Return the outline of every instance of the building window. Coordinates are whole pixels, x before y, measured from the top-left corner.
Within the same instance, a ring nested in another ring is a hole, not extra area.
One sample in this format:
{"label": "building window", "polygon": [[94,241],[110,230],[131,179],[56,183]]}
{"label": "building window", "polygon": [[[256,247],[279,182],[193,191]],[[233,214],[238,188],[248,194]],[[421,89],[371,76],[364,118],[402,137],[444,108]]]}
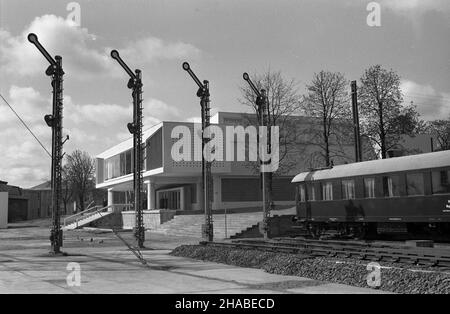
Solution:
{"label": "building window", "polygon": [[393,176],[384,176],[383,179],[383,189],[384,197],[397,197],[400,195],[399,192],[399,177],[395,175]]}
{"label": "building window", "polygon": [[364,178],[365,197],[368,198],[375,198],[375,178]]}
{"label": "building window", "polygon": [[322,183],[322,200],[333,200],[333,187],[332,182],[324,182],[326,183]]}
{"label": "building window", "polygon": [[145,172],[146,166],[146,148],[145,150],[146,145],[144,144],[142,144],[141,147],[141,170],[144,170]]}
{"label": "building window", "polygon": [[195,184],[191,184],[190,187],[191,199],[191,203],[197,203],[197,185]]}
{"label": "building window", "polygon": [[132,150],[129,150],[125,152],[125,173],[128,174],[132,172]]}
{"label": "building window", "polygon": [[432,193],[435,194],[450,193],[450,170],[443,170],[439,171],[432,171]]}
{"label": "building window", "polygon": [[105,180],[106,180],[126,175],[132,173],[132,163],[133,165],[132,156],[132,149],[127,151],[119,154],[112,157],[106,159],[104,164],[104,168]]}
{"label": "building window", "polygon": [[407,193],[407,194],[411,196],[416,195],[424,195],[424,185],[423,174],[421,173],[411,173],[406,175]]}
{"label": "building window", "polygon": [[355,199],[355,184],[354,180],[342,180],[342,189],[343,199]]}

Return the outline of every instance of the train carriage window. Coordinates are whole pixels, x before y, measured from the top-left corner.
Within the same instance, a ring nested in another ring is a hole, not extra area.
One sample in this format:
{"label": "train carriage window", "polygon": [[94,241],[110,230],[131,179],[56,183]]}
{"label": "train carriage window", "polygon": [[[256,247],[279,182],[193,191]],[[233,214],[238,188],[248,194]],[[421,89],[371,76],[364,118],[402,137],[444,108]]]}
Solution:
{"label": "train carriage window", "polygon": [[450,193],[450,170],[442,170],[438,171],[432,171],[432,194]]}
{"label": "train carriage window", "polygon": [[343,199],[355,199],[355,184],[354,180],[342,180],[342,191]]}
{"label": "train carriage window", "polygon": [[315,189],[314,185],[310,184],[308,185],[307,186],[307,192],[308,200],[310,201],[314,201],[316,200],[315,193]]}
{"label": "train carriage window", "polygon": [[395,175],[391,176],[384,176],[382,182],[383,180],[383,192],[385,197],[395,197],[400,196],[399,189],[399,176]]}
{"label": "train carriage window", "polygon": [[375,178],[364,178],[364,185],[365,197],[368,198],[375,198]]}
{"label": "train carriage window", "polygon": [[424,195],[424,181],[423,174],[421,173],[410,173],[406,175],[407,193],[409,196],[416,195]]}
{"label": "train carriage window", "polygon": [[299,184],[298,187],[298,193],[299,201],[301,202],[305,202],[306,200],[305,188],[304,184]]}
{"label": "train carriage window", "polygon": [[332,182],[324,182],[326,183],[321,183],[322,189],[322,200],[333,200],[333,187]]}

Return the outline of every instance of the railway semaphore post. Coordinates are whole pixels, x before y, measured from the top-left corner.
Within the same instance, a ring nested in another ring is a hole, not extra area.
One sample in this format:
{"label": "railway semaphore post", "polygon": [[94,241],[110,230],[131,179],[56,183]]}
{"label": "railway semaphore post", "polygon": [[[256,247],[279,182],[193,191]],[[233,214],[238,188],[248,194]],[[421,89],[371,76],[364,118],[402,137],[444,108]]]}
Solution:
{"label": "railway semaphore post", "polygon": [[143,180],[142,173],[142,95],[142,70],[136,69],[134,73],[131,70],[121,58],[117,50],[111,50],[111,57],[117,61],[127,73],[130,77],[127,86],[128,88],[132,89],[133,107],[133,122],[126,125],[130,133],[133,134],[133,151],[134,155],[133,178],[134,201],[135,217],[135,227],[134,234],[139,248],[144,248],[145,235],[145,231],[143,217],[143,211],[141,199],[142,184]]}
{"label": "railway semaphore post", "polygon": [[46,58],[50,65],[45,72],[47,76],[51,76],[51,84],[53,89],[52,108],[52,114],[45,115],[44,119],[46,123],[52,130],[52,154],[51,171],[52,211],[52,227],[50,236],[51,248],[51,254],[61,254],[61,248],[63,245],[63,232],[61,228],[61,223],[60,219],[61,214],[62,186],[62,169],[63,149],[62,132],[63,106],[63,78],[64,72],[62,66],[62,57],[58,56],[52,57],[40,43],[36,34],[30,33],[28,36],[28,41],[36,46],[42,55]]}
{"label": "railway semaphore post", "polygon": [[[268,204],[266,194],[267,196],[266,171],[265,167],[267,163],[261,159],[260,162],[261,171],[262,187],[263,222],[262,223],[263,234],[265,239],[269,239],[270,230],[269,223],[271,204]],[[267,103],[268,105],[267,99],[266,90],[262,89],[259,91],[251,80],[247,72],[243,73],[243,79],[248,82],[249,85],[257,97],[255,102],[257,107],[258,112],[260,121],[259,122],[260,126],[264,126],[268,125],[266,111],[268,108]],[[270,131],[266,130],[268,135],[266,152],[270,153],[271,148],[270,145]]]}
{"label": "railway semaphore post", "polygon": [[212,206],[211,202],[212,188],[211,163],[210,161],[205,160],[204,153],[204,148],[210,139],[208,133],[205,133],[205,129],[210,126],[210,102],[209,81],[205,80],[202,83],[191,69],[189,63],[185,62],[181,66],[192,78],[199,88],[196,95],[200,98],[202,131],[202,182],[204,202],[205,223],[202,227],[202,232],[203,238],[207,241],[213,241],[214,234],[213,227]]}

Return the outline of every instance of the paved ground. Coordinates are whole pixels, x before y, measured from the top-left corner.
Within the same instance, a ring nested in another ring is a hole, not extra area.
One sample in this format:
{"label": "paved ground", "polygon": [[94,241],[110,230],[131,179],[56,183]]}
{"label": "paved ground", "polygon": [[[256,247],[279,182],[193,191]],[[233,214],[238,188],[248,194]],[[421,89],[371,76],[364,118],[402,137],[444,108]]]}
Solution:
{"label": "paved ground", "polygon": [[[0,230],[0,293],[204,293],[208,294],[215,293],[379,293],[380,291],[326,283],[298,277],[268,274],[261,270],[245,268],[170,256],[169,251],[180,244],[197,243],[199,239],[192,239],[169,237],[148,233],[146,244],[150,248],[141,252],[149,264],[144,267],[131,252],[111,233],[76,231],[66,232],[64,250],[69,256],[52,257],[47,254],[49,250],[48,229],[45,222],[31,222],[33,223],[11,225],[12,228]],[[68,286],[67,279],[77,279],[73,269],[67,270],[67,266],[74,261],[80,266],[81,286]],[[133,235],[129,232],[123,234],[131,243]]]}

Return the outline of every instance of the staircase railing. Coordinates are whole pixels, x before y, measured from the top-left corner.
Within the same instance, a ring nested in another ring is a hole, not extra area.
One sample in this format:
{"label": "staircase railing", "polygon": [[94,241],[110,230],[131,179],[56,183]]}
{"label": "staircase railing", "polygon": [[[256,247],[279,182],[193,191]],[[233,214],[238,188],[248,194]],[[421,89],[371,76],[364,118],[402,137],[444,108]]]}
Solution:
{"label": "staircase railing", "polygon": [[64,218],[63,222],[64,226],[65,227],[71,224],[76,223],[78,228],[78,223],[82,220],[86,219],[98,213],[107,212],[120,212],[127,209],[128,208],[134,206],[131,204],[113,204],[103,207],[98,205],[96,206],[91,207],[83,211],[65,218]]}

